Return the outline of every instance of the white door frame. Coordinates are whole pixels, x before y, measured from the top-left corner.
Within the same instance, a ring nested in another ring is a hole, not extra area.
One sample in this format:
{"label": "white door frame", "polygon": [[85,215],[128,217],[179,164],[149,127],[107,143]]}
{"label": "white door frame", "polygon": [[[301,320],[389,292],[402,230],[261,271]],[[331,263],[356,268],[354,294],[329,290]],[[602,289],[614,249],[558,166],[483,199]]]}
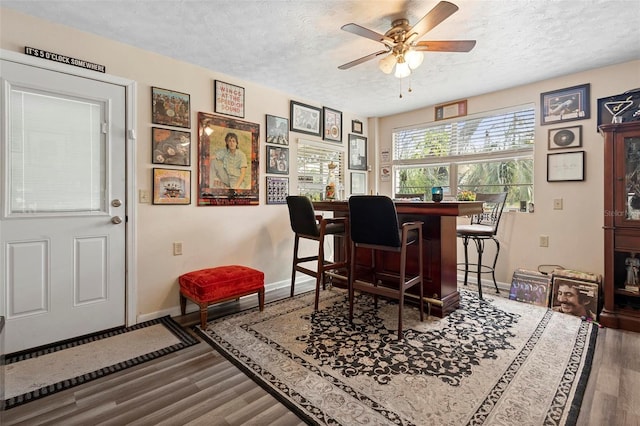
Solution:
{"label": "white door frame", "polygon": [[[11,51],[0,49],[0,58],[13,62],[103,82],[123,86],[125,90],[126,114],[126,171],[127,175],[126,184],[126,225],[125,240],[126,252],[125,256],[126,268],[125,276],[126,300],[125,304],[126,326],[137,324],[137,264],[136,243],[137,239],[136,224],[137,220],[135,191],[136,185],[136,151],[135,147],[136,135],[136,81],[54,62]],[[4,294],[0,294],[0,301],[4,300]]]}

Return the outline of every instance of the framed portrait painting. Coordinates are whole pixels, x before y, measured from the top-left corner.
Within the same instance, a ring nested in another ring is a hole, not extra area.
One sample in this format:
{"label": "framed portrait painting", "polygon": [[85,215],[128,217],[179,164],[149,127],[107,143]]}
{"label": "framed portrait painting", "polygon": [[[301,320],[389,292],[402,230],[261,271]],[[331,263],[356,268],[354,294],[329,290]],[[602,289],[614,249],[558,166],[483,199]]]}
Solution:
{"label": "framed portrait painting", "polygon": [[259,125],[231,118],[200,112],[198,112],[198,206],[221,205],[259,205],[259,187],[258,183],[259,167]]}
{"label": "framed portrait painting", "polygon": [[319,108],[304,104],[294,101],[290,101],[290,130],[295,132],[308,134],[317,136],[321,136],[321,130],[322,120],[321,122],[322,112],[320,108]]}
{"label": "framed portrait painting", "polygon": [[191,170],[185,170],[173,169],[153,168],[153,204],[158,205],[187,205],[191,203],[190,195],[191,187]]}
{"label": "framed portrait painting", "polygon": [[323,124],[323,139],[329,141],[342,143],[342,112],[329,108],[323,106],[323,115],[324,119]]}
{"label": "framed portrait painting", "polygon": [[191,153],[191,133],[188,132],[162,128],[152,127],[152,164],[161,164],[183,166],[189,166]]}
{"label": "framed portrait painting", "polygon": [[543,93],[540,95],[541,119],[541,125],[544,125],[590,118],[590,84],[585,84]]}
{"label": "framed portrait painting", "polygon": [[154,87],[152,87],[152,123],[156,124],[187,128],[191,128],[190,119],[190,95],[185,93]]}

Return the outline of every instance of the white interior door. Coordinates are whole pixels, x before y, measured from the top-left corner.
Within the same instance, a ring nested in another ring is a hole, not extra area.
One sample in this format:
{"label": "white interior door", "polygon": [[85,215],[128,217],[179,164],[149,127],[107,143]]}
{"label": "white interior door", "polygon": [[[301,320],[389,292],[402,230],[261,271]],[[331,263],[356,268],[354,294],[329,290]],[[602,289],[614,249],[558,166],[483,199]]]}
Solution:
{"label": "white interior door", "polygon": [[5,352],[9,353],[111,328],[125,324],[126,171],[125,88],[120,86],[8,61],[2,59],[0,71],[2,90],[2,183],[2,212],[0,218],[2,313],[6,318]]}

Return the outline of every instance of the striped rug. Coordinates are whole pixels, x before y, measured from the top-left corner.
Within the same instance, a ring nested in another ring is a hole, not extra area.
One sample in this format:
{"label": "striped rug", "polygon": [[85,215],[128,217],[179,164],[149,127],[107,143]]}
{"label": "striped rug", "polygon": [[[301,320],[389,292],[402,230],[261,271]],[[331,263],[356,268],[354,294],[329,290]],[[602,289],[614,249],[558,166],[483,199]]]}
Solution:
{"label": "striped rug", "polygon": [[140,323],[130,327],[121,327],[25,351],[7,355],[4,365],[5,383],[5,410],[125,369],[182,349],[197,343],[199,341],[187,332],[169,316]]}

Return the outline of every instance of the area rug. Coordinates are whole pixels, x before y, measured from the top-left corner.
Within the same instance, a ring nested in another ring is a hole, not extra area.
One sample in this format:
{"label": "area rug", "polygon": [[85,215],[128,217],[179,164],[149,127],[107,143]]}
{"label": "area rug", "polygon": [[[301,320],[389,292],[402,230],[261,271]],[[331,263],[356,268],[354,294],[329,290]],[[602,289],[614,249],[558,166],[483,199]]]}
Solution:
{"label": "area rug", "polygon": [[322,291],[320,309],[314,313],[314,292],[268,304],[262,313],[255,309],[209,322],[201,334],[215,348],[310,424],[345,425],[480,425],[563,425],[575,423],[590,370],[598,327],[579,318],[503,298],[486,296],[482,301],[472,292],[461,290],[461,307],[443,319],[431,317],[420,323],[417,309],[406,307],[404,318],[405,340],[397,341],[397,305],[380,301],[377,310],[368,295],[358,296],[353,325],[348,322],[348,305],[344,289]]}
{"label": "area rug", "polygon": [[8,355],[3,366],[5,375],[5,410],[125,369],[196,344],[198,340],[187,332],[168,316],[130,326],[122,327],[66,341],[28,351]]}

